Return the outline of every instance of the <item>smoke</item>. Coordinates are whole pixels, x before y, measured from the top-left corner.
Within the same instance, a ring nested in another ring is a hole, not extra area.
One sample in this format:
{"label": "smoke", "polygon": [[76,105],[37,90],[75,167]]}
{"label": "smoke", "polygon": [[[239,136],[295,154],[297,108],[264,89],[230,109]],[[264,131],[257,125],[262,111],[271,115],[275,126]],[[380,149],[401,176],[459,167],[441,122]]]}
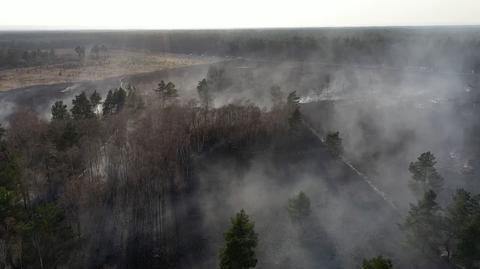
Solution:
{"label": "smoke", "polygon": [[16,107],[17,106],[13,103],[6,101],[0,100],[0,125],[1,123],[4,127],[8,123],[7,118],[11,113],[13,113]]}
{"label": "smoke", "polygon": [[[454,188],[469,186],[459,168],[476,153],[471,151],[471,130],[478,120],[478,109],[471,106],[471,96],[477,92],[477,76],[465,68],[468,57],[456,51],[445,51],[445,43],[439,43],[437,38],[424,40],[408,37],[404,41],[390,44],[386,54],[377,57],[387,59],[383,62],[365,61],[335,63],[331,60],[336,48],[330,47],[321,55],[313,55],[306,61],[263,60],[244,58],[226,61],[215,66],[225,70],[222,82],[224,86],[214,91],[214,106],[219,107],[234,102],[249,100],[259,106],[268,109],[273,105],[270,88],[277,84],[285,98],[290,91],[296,91],[301,98],[301,110],[304,118],[323,136],[329,131],[339,131],[345,150],[345,157],[360,171],[367,174],[380,191],[376,192],[349,167],[333,157],[323,148],[312,147],[311,152],[291,152],[292,156],[283,156],[281,164],[273,162],[274,156],[258,154],[246,163],[227,159],[205,159],[203,166],[198,169],[199,187],[195,194],[202,216],[202,227],[207,243],[207,254],[196,268],[216,268],[218,251],[223,243],[222,233],[229,227],[229,219],[243,207],[255,222],[260,244],[258,248],[259,268],[353,268],[358,266],[363,258],[383,254],[394,259],[396,265],[406,263],[408,268],[411,253],[402,246],[402,234],[397,227],[408,207],[415,199],[408,187],[409,179],[408,164],[422,152],[431,151],[437,158],[439,171],[445,178],[446,184],[440,198],[445,201]],[[118,87],[127,81],[143,92],[152,92],[160,80],[171,81],[177,85],[182,102],[197,98],[196,85],[202,78],[207,78],[210,65],[199,65],[104,80],[93,83],[85,82],[65,85],[58,89],[52,88],[41,101],[31,92],[20,99],[0,100],[0,122],[15,109],[15,103],[9,100],[28,100],[46,114],[56,98],[70,104],[71,99],[82,91],[92,92],[96,90],[104,96],[109,89]],[[305,191],[312,203],[312,214],[304,225],[292,224],[286,209],[288,199],[300,191]],[[392,209],[378,192],[382,193],[400,208],[400,215]]]}
{"label": "smoke", "polygon": [[[365,257],[382,254],[398,259],[408,252],[399,244],[400,234],[396,227],[398,216],[388,204],[356,175],[322,148],[316,148],[310,153],[301,153],[295,156],[296,160],[292,161],[291,156],[282,156],[280,163],[271,162],[272,156],[257,156],[245,167],[228,160],[209,161],[199,173],[201,185],[197,199],[200,203],[204,218],[203,231],[208,233],[205,237],[209,239],[210,253],[207,260],[197,268],[211,268],[216,265],[218,252],[223,243],[222,233],[229,227],[229,219],[241,209],[245,209],[255,223],[255,229],[259,235],[259,245],[258,249],[259,267],[266,268],[350,268],[358,266]],[[287,209],[287,200],[303,190],[311,199],[312,215],[302,224],[294,223],[290,220]],[[386,237],[396,243],[390,244]]]}
{"label": "smoke", "polygon": [[[340,131],[348,157],[354,161],[360,163],[376,176],[378,182],[386,188],[390,194],[396,196],[396,200],[403,205],[407,205],[411,198],[405,184],[409,178],[407,167],[410,161],[414,161],[419,154],[426,151],[431,151],[437,156],[438,165],[445,174],[451,162],[449,155],[452,151],[464,155],[465,137],[464,129],[473,122],[458,112],[466,97],[466,83],[461,75],[428,74],[407,72],[396,74],[391,78],[379,75],[374,79],[369,78],[370,71],[356,70],[352,75],[357,85],[347,92],[341,88],[332,88],[330,94],[337,96],[340,100],[334,102],[330,117],[326,122],[322,122],[324,129]],[[341,80],[332,84],[348,85],[349,79],[344,77],[344,72],[340,71],[340,75],[334,75],[334,81]],[[447,187],[459,186],[454,180],[447,178]],[[365,157],[370,157],[367,164],[363,161]]]}
{"label": "smoke", "polygon": [[[445,189],[440,195],[441,202],[449,200],[451,192],[458,187],[469,187],[458,166],[473,157],[468,145],[469,132],[476,120],[472,113],[471,100],[476,74],[462,71],[462,59],[446,65],[455,55],[446,54],[431,41],[426,48],[421,41],[407,44],[408,54],[396,55],[392,48],[392,62],[404,62],[407,57],[409,65],[377,65],[348,64],[332,65],[323,63],[258,61],[245,59],[224,64],[231,85],[215,95],[216,107],[240,100],[250,100],[260,106],[268,108],[272,105],[269,89],[273,85],[280,85],[284,96],[295,89],[300,96],[303,116],[321,132],[340,130],[348,159],[361,171],[369,175],[373,182],[401,211],[394,213],[387,203],[357,178],[334,188],[328,182],[340,179],[348,168],[329,163],[322,165],[336,167],[337,171],[328,173],[316,170],[305,170],[292,173],[277,167],[276,173],[272,173],[272,164],[264,158],[254,159],[247,172],[239,174],[237,170],[224,163],[213,165],[202,176],[202,210],[205,214],[205,226],[213,243],[210,257],[214,257],[222,243],[222,233],[228,226],[228,219],[244,207],[255,221],[260,237],[259,253],[262,266],[280,268],[291,262],[295,268],[351,268],[359,265],[362,258],[382,254],[393,257],[395,263],[408,267],[414,256],[403,244],[403,235],[397,226],[410,206],[416,199],[408,188],[409,174],[407,166],[423,152],[430,151],[437,157],[437,167],[445,179]],[[305,234],[291,223],[285,208],[288,198],[301,190],[306,191],[315,206],[312,218],[316,232]],[[429,59],[435,59],[437,66],[424,63],[426,52]],[[209,260],[203,268],[214,266],[216,260]],[[316,238],[316,243],[308,246],[307,238]],[[333,251],[328,255],[322,255],[323,252]],[[307,157],[304,162],[313,163]]]}

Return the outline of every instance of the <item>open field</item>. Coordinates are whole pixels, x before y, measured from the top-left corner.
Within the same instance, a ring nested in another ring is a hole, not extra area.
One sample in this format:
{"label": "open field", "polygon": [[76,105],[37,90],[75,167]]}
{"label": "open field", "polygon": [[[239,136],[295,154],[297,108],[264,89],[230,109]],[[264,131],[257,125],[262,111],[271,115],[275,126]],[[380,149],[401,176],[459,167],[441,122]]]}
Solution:
{"label": "open field", "polygon": [[149,72],[177,67],[216,62],[220,58],[210,57],[202,57],[183,54],[159,53],[151,53],[143,51],[125,50],[116,49],[108,51],[107,55],[103,56],[96,60],[90,58],[81,63],[77,58],[72,49],[68,50],[56,50],[57,55],[61,55],[66,60],[60,64],[54,64],[42,66],[19,68],[0,70],[0,91],[4,91],[16,88],[25,87],[36,85],[44,85],[68,82],[73,82],[91,80],[99,80],[123,75]]}

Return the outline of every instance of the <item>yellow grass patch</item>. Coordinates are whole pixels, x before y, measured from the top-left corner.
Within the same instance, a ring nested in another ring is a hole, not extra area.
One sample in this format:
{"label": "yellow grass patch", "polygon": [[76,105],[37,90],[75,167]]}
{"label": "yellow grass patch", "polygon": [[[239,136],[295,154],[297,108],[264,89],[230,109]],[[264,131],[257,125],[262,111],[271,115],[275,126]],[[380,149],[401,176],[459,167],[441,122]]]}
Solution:
{"label": "yellow grass patch", "polygon": [[[0,91],[4,91],[16,88],[36,85],[40,85],[89,80],[99,80],[123,75],[150,72],[165,69],[198,64],[204,64],[218,61],[218,58],[210,57],[203,57],[180,54],[155,53],[125,50],[109,50],[106,58],[102,58],[98,60],[89,59],[82,63],[77,60],[73,60],[60,64],[55,64],[51,65],[0,70]],[[57,55],[69,56],[73,59],[75,56],[73,50],[57,50]]]}

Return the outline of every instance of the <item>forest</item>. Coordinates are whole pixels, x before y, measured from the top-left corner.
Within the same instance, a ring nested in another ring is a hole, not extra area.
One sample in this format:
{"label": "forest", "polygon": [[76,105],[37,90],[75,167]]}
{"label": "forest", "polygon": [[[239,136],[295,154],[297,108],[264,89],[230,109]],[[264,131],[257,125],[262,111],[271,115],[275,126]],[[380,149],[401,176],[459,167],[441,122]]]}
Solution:
{"label": "forest", "polygon": [[[374,269],[405,268],[480,268],[480,186],[477,173],[480,162],[479,81],[480,32],[467,28],[466,35],[434,30],[303,30],[292,33],[287,30],[232,31],[112,32],[48,33],[47,43],[42,35],[13,33],[0,35],[0,69],[27,68],[71,61],[79,65],[86,59],[100,60],[112,49],[143,49],[203,57],[214,55],[222,60],[94,81],[78,81],[6,90],[0,97],[0,268],[213,268],[230,269],[267,268],[351,268]],[[55,53],[66,49],[75,56]],[[123,37],[124,44],[111,45]]]}

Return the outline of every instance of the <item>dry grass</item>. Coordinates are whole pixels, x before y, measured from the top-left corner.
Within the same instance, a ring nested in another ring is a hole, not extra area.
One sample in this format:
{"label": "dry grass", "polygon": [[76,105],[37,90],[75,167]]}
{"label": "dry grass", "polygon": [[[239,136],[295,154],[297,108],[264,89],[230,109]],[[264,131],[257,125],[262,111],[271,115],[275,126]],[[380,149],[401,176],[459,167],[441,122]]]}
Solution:
{"label": "dry grass", "polygon": [[219,60],[213,57],[201,57],[178,54],[156,54],[137,51],[121,50],[109,50],[107,59],[97,60],[90,59],[82,63],[76,60],[72,50],[58,50],[56,55],[60,55],[67,59],[71,59],[64,63],[44,66],[0,70],[0,91],[4,91],[16,88],[36,85],[40,85],[89,80],[97,80],[124,75],[148,72],[177,67],[214,62]]}

